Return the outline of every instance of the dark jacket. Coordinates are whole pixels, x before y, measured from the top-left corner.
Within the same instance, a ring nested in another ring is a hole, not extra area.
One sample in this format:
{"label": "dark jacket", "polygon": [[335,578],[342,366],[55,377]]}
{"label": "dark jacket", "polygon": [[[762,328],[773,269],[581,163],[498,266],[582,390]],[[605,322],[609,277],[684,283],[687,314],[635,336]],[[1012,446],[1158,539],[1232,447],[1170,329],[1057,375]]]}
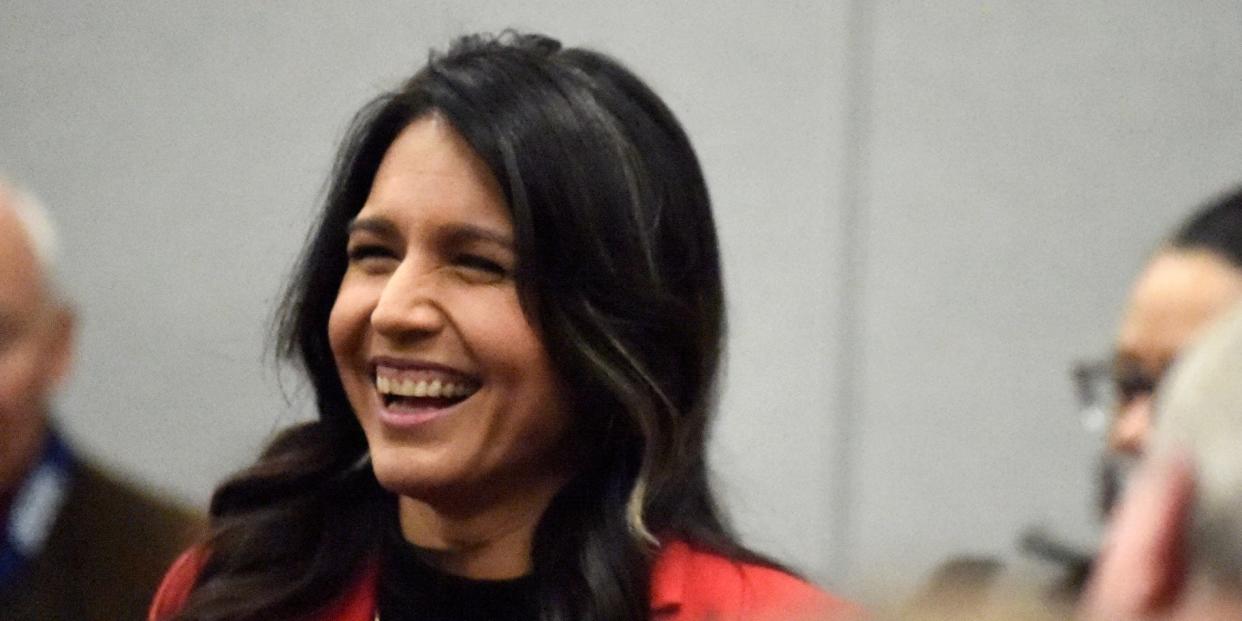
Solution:
{"label": "dark jacket", "polygon": [[186,510],[156,498],[89,465],[78,463],[73,466],[70,487],[40,554],[32,560],[14,580],[0,591],[0,621],[122,621],[143,619],[161,577],[178,552],[197,537],[201,528],[201,518]]}

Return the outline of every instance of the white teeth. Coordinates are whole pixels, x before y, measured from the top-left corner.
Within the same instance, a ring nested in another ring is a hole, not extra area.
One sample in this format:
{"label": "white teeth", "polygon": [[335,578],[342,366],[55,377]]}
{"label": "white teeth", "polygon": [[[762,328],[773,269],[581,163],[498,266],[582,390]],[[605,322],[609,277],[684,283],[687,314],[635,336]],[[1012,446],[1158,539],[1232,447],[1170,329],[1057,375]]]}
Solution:
{"label": "white teeth", "polygon": [[452,398],[466,397],[473,393],[474,389],[468,385],[451,382],[443,382],[439,379],[415,381],[411,379],[403,380],[381,376],[377,376],[375,384],[378,391],[382,394],[410,397],[429,397]]}

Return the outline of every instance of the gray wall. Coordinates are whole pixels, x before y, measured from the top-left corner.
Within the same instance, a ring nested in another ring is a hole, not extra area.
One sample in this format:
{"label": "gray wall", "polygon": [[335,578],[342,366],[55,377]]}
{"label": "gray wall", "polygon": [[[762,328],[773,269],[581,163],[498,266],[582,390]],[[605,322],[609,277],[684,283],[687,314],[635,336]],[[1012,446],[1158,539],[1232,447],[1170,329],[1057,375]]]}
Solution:
{"label": "gray wall", "polygon": [[0,10],[0,168],[34,187],[54,209],[65,236],[65,274],[83,317],[79,365],[59,408],[63,425],[85,450],[133,476],[200,503],[216,481],[249,461],[272,430],[308,414],[297,377],[278,378],[266,349],[269,315],[317,200],[335,146],[353,110],[410,71],[456,33],[518,25],[615,54],[648,79],[680,115],[700,151],[717,206],[732,313],[727,378],[713,454],[729,505],[748,540],[849,593],[872,601],[902,593],[946,554],[1004,552],[1021,526],[1038,521],[1076,537],[1091,532],[1089,472],[1094,445],[1078,430],[1066,373],[1072,359],[1104,352],[1128,281],[1159,237],[1188,207],[1242,176],[1242,8],[1231,2],[732,2],[232,2],[210,3],[117,2],[86,6],[9,0]]}

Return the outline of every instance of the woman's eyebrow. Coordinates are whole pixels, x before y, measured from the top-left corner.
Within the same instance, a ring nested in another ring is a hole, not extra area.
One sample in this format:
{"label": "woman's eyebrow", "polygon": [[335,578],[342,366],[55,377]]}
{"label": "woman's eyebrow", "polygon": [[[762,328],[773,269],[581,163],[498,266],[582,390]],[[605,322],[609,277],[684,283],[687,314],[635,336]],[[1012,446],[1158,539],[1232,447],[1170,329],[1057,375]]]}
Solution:
{"label": "woman's eyebrow", "polygon": [[[461,244],[480,241],[492,243],[511,250],[515,247],[512,237],[504,233],[482,226],[466,223],[452,223],[441,226],[439,235],[446,242],[453,244]],[[372,216],[352,219],[347,226],[347,234],[351,235],[358,232],[367,232],[383,237],[399,237],[400,234],[395,224],[386,218]]]}
{"label": "woman's eyebrow", "polygon": [[466,223],[455,223],[444,227],[443,235],[446,241],[456,244],[460,244],[478,241],[484,241],[493,243],[503,247],[508,250],[513,250],[515,244],[510,236],[488,228]]}

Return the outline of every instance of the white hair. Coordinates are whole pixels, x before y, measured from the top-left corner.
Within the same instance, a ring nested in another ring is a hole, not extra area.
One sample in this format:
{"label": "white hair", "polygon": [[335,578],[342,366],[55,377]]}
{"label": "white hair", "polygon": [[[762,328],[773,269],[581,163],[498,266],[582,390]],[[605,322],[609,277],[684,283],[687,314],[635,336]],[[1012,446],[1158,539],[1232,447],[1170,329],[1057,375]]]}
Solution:
{"label": "white hair", "polygon": [[1175,365],[1161,390],[1157,405],[1153,452],[1182,451],[1193,461],[1196,472],[1196,496],[1189,536],[1190,562],[1194,573],[1234,589],[1242,589],[1242,306],[1237,306],[1210,327]]}
{"label": "white hair", "polygon": [[0,198],[4,198],[12,211],[34,254],[46,289],[51,299],[55,301],[63,301],[64,293],[59,273],[60,251],[59,237],[54,223],[47,208],[34,194],[0,175]]}

